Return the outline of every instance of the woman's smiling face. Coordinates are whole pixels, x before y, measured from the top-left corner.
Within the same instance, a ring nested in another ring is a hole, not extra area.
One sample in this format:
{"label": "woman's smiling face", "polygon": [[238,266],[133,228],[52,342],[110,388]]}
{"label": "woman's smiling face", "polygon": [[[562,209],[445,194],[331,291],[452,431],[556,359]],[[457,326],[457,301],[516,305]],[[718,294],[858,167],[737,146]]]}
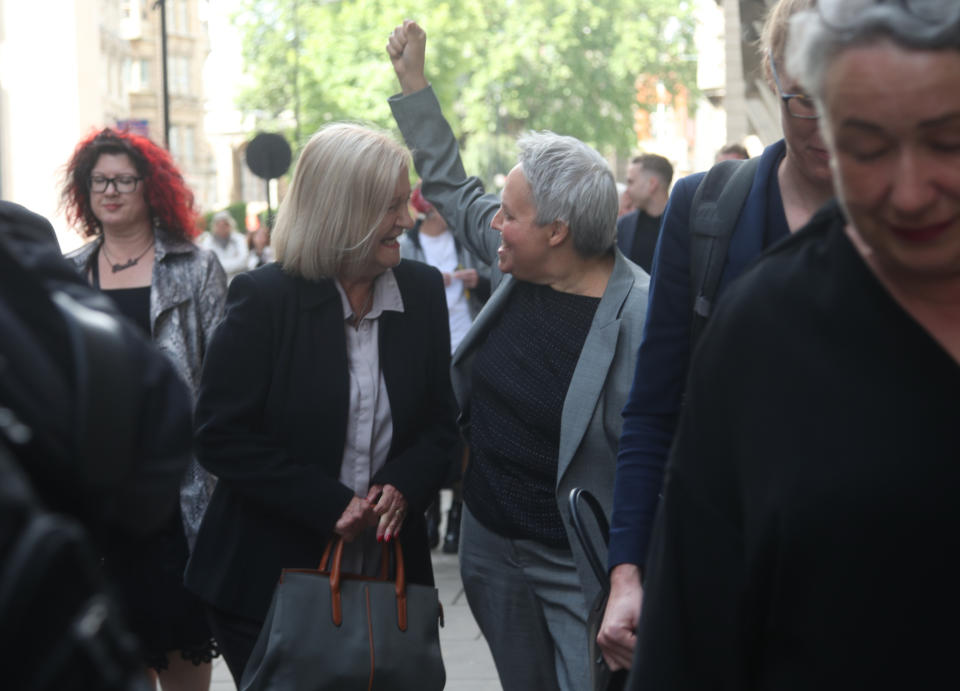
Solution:
{"label": "woman's smiling face", "polygon": [[960,276],[960,70],[960,50],[921,51],[905,49],[885,40],[872,44],[846,49],[832,61],[824,85],[824,116],[837,190],[853,228],[888,270],[932,277]]}
{"label": "woman's smiling face", "polygon": [[409,212],[408,204],[411,190],[407,168],[403,167],[400,171],[394,192],[385,215],[376,229],[372,247],[366,263],[367,272],[375,276],[400,263],[400,248],[398,239],[405,229],[413,228],[414,222]]}

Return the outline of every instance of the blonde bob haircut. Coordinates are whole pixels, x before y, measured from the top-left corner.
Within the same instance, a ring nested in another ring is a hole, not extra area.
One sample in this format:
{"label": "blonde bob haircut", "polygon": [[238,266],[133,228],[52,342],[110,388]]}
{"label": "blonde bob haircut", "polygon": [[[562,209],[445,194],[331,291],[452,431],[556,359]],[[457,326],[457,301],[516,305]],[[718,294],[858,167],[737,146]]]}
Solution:
{"label": "blonde bob haircut", "polygon": [[399,176],[409,169],[410,152],[384,132],[352,123],[331,123],[313,135],[300,155],[290,188],[279,209],[273,234],[273,243],[276,259],[287,273],[313,280],[348,275],[365,261],[372,249],[376,229],[385,215],[395,191]]}
{"label": "blonde bob haircut", "polygon": [[765,18],[760,37],[761,61],[765,79],[772,90],[776,91],[770,62],[771,54],[780,71],[781,79],[787,74],[785,62],[786,46],[790,20],[794,15],[816,7],[816,0],[780,0],[770,8]]}

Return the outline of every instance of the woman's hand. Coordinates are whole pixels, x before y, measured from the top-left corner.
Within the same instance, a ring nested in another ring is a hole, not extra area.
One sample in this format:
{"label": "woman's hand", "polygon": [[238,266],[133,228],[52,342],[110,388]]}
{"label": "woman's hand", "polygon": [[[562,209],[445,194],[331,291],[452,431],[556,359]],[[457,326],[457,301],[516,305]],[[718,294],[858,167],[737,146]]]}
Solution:
{"label": "woman's hand", "polygon": [[478,273],[476,269],[462,269],[454,272],[453,277],[464,282],[464,287],[468,289],[472,289],[476,288],[478,281]]}
{"label": "woman's hand", "polygon": [[376,525],[378,518],[373,505],[368,499],[354,496],[336,523],[334,529],[336,533],[342,537],[345,542],[350,542],[369,527]]}
{"label": "woman's hand", "polygon": [[388,39],[387,50],[398,78],[403,94],[407,95],[426,88],[428,83],[425,77],[425,54],[426,32],[415,22],[406,19],[401,26],[396,27]]}
{"label": "woman's hand", "polygon": [[389,541],[398,535],[401,528],[407,512],[407,501],[400,492],[393,485],[386,485],[382,487],[376,485],[371,487],[367,497],[368,501],[372,502],[379,493],[379,499],[373,507],[373,511],[379,518],[379,523],[377,529],[377,541]]}
{"label": "woman's hand", "polygon": [[643,591],[640,581],[640,574],[638,566],[624,563],[615,566],[610,575],[611,590],[602,622],[597,638],[604,660],[612,671],[631,668],[637,638],[636,634],[642,602]]}

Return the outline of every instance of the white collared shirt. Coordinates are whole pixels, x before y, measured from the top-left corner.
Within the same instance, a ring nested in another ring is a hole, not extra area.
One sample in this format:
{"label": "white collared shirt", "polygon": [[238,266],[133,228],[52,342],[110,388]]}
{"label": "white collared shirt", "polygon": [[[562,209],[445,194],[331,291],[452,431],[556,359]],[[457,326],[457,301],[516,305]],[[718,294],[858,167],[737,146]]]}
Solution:
{"label": "white collared shirt", "polygon": [[[369,489],[371,477],[385,464],[392,441],[392,417],[387,389],[379,361],[379,318],[384,311],[404,312],[403,300],[393,272],[389,269],[375,280],[371,308],[355,327],[351,325],[354,313],[344,290],[338,280],[334,280],[343,307],[347,357],[349,372],[349,404],[345,442],[339,480],[363,498]],[[363,557],[348,544],[344,552],[344,570],[365,574],[371,567],[370,558],[380,556],[377,544],[374,539],[363,551]],[[369,543],[368,539],[361,538],[356,542]]]}

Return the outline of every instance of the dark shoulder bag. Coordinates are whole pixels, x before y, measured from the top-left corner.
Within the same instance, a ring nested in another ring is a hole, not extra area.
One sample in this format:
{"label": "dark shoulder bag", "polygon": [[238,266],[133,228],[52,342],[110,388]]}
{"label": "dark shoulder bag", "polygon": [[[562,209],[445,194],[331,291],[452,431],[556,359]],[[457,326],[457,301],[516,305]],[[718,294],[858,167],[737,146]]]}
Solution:
{"label": "dark shoulder bag", "polygon": [[[619,691],[624,688],[629,670],[610,671],[604,659],[596,640],[603,618],[610,592],[609,579],[600,550],[596,543],[597,532],[603,543],[602,549],[605,553],[609,538],[609,525],[600,502],[588,490],[581,488],[573,488],[569,495],[570,520],[578,541],[602,589],[590,606],[587,621],[588,650],[594,691]],[[588,529],[581,508],[582,503],[586,504],[592,512],[596,530]]]}

